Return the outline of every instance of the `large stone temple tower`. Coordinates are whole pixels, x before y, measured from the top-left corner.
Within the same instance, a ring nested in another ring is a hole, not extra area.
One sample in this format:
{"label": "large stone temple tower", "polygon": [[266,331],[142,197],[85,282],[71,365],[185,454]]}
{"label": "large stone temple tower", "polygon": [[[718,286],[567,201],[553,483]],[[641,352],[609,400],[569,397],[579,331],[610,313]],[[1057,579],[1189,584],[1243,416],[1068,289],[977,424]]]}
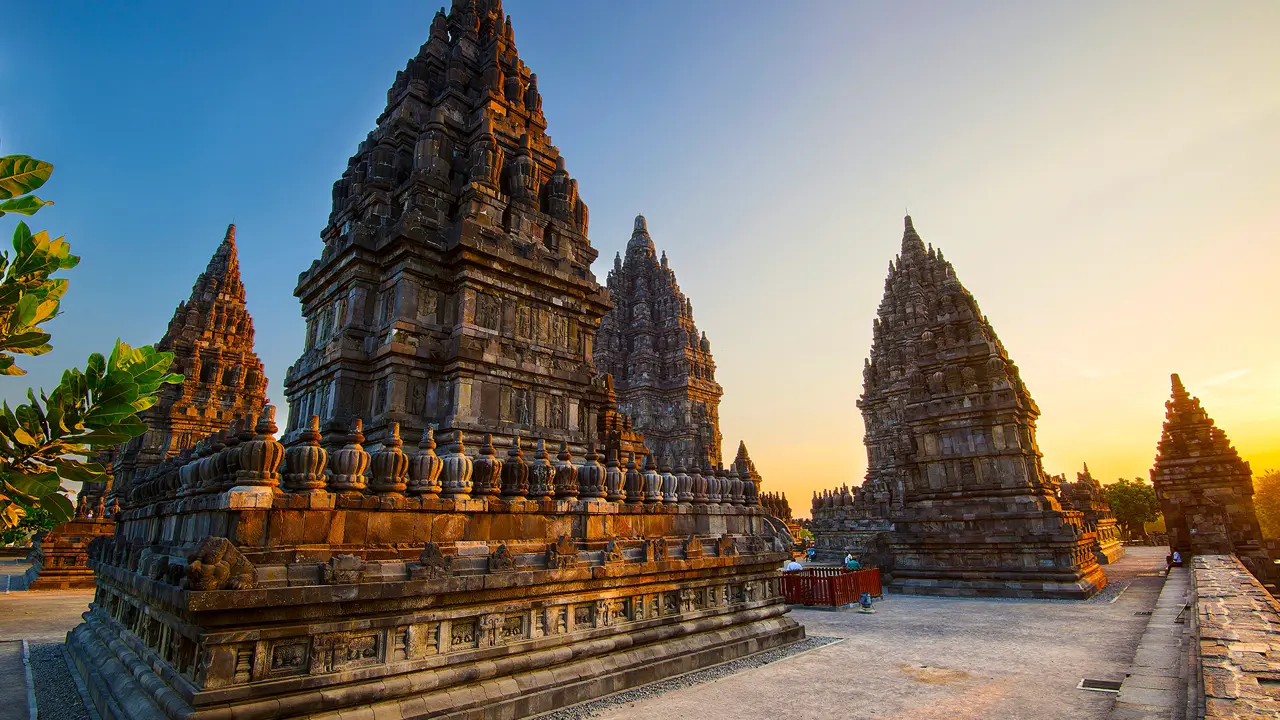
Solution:
{"label": "large stone temple tower", "polygon": [[159,401],[140,416],[150,429],[117,450],[113,466],[114,484],[121,490],[127,489],[137,471],[154,466],[196,444],[199,439],[225,429],[234,419],[260,414],[265,404],[266,379],[263,364],[254,351],[254,328],[245,303],[245,290],[241,280],[235,240],[235,226],[231,224],[204,272],[198,276],[188,300],[180,303],[156,349],[176,354],[170,371],[186,376],[184,383],[162,386]]}
{"label": "large stone temple tower", "polygon": [[890,265],[885,291],[873,328],[873,346],[864,370],[864,393],[859,403],[864,418],[869,467],[859,499],[893,521],[890,543],[894,561],[892,587],[902,592],[961,595],[1001,595],[1035,597],[1089,597],[1107,582],[1093,554],[1094,537],[1084,529],[1081,512],[1064,511],[1056,498],[1056,483],[1042,470],[1034,424],[1039,411],[992,327],[941,252],[926,247],[907,216],[900,257]]}
{"label": "large stone temple tower", "polygon": [[1199,400],[1188,393],[1178,375],[1171,375],[1172,397],[1166,403],[1166,417],[1151,478],[1165,518],[1170,547],[1183,553],[1236,553],[1265,582],[1266,553],[1262,549],[1262,535],[1253,502],[1253,488],[1250,465],[1240,457],[1228,438],[1202,407]]}
{"label": "large stone temple tower", "polygon": [[712,464],[722,463],[718,408],[723,388],[715,381],[715,366],[705,331],[700,334],[693,318],[692,302],[681,291],[664,252],[659,260],[644,217],[637,215],[624,259],[618,255],[606,281],[613,307],[604,317],[596,340],[594,360],[598,371],[613,374],[619,409],[633,419],[636,430],[644,434],[648,447],[659,457],[673,457],[686,463],[710,457]]}
{"label": "large stone temple tower", "polygon": [[428,39],[388,90],[387,106],[333,188],[333,209],[322,237],[323,253],[297,280],[307,326],[305,348],[285,378],[292,432],[314,414],[327,426],[346,427],[352,418],[363,418],[370,442],[382,442],[390,422],[400,422],[402,436],[416,439],[428,422],[461,433],[468,442],[491,430],[503,445],[515,434],[568,442],[576,454],[595,433],[608,395],[591,362],[594,334],[610,300],[589,269],[597,254],[587,239],[588,211],[548,134],[536,76],[518,57],[513,31],[498,2],[469,2],[435,16]]}

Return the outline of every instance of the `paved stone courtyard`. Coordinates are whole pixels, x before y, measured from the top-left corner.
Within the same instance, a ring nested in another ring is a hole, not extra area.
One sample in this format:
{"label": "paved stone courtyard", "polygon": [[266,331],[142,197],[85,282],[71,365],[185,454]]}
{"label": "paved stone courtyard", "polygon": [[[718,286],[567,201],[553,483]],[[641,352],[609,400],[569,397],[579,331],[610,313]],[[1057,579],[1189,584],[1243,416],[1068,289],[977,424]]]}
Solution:
{"label": "paved stone courtyard", "polygon": [[[1163,581],[1165,548],[1130,547],[1122,561],[1106,567],[1111,587],[1089,601],[997,600],[887,595],[871,616],[853,611],[795,610],[792,616],[804,624],[810,636],[842,637],[841,641],[734,674],[599,711],[583,706],[581,715],[619,720],[659,717],[713,719],[720,718],[871,718],[929,720],[936,718],[1081,719],[1108,717],[1116,695],[1075,689],[1081,678],[1122,681],[1148,621],[1135,613],[1152,610]],[[93,594],[89,592],[3,593],[4,575],[21,576],[26,564],[15,560],[0,560],[0,641],[58,642],[77,623]],[[26,697],[22,676],[6,675],[0,693],[6,700]],[[59,709],[42,692],[37,680],[41,715]]]}

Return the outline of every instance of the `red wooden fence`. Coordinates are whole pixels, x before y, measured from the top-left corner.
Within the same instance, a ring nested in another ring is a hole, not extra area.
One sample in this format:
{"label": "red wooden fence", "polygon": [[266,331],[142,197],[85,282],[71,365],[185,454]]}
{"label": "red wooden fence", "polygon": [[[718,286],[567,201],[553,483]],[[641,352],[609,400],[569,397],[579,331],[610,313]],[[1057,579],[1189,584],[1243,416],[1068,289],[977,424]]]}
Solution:
{"label": "red wooden fence", "polygon": [[838,606],[857,603],[863,593],[868,593],[874,598],[882,595],[879,569],[872,569],[852,571],[841,568],[821,567],[784,572],[781,577],[782,591],[788,604]]}

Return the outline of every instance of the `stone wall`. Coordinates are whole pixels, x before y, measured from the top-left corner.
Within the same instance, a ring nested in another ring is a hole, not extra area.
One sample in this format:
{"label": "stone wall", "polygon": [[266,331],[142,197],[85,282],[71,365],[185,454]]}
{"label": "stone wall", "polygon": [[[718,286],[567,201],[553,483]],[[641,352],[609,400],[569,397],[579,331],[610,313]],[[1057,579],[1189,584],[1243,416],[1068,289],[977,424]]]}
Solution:
{"label": "stone wall", "polygon": [[1280,605],[1234,555],[1200,555],[1192,559],[1196,631],[1199,644],[1199,660],[1204,699],[1204,718],[1276,718],[1280,713]]}

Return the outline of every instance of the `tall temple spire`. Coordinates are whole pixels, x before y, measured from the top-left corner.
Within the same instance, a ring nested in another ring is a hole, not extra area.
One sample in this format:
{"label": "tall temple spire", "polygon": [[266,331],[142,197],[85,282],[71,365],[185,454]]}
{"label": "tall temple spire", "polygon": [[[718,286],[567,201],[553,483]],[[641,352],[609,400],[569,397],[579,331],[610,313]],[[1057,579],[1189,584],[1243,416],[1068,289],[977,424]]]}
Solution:
{"label": "tall temple spire", "polygon": [[628,260],[634,254],[638,253],[651,258],[655,255],[655,246],[648,232],[646,218],[642,215],[637,215],[634,222],[633,231],[627,245]]}
{"label": "tall temple spire", "polygon": [[[1081,516],[1065,517],[1056,500],[1055,483],[1043,471],[1034,432],[1038,409],[991,326],[940,251],[929,254],[909,215],[905,217],[901,256],[890,269],[874,326],[870,360],[863,367],[864,391],[858,403],[864,419],[868,462],[866,479],[852,503],[855,514],[892,521],[906,556],[915,557],[920,567],[895,569],[895,580],[905,592],[942,592],[941,588],[974,589],[966,568],[980,566],[1026,578],[1025,591],[1045,596],[1088,597],[1106,582],[1095,561],[1083,562],[1051,549],[1074,543]],[[952,552],[944,558],[923,549],[943,540],[936,535],[940,515],[981,517],[945,538]],[[1004,555],[988,544],[996,529],[1019,533],[1023,556]],[[1025,518],[996,521],[992,514],[1016,496]],[[1037,556],[1059,558],[1040,575]]]}
{"label": "tall temple spire", "polygon": [[121,448],[113,466],[118,490],[125,490],[136,472],[178,454],[201,438],[226,429],[235,419],[255,415],[264,408],[267,382],[264,367],[254,349],[254,330],[240,274],[235,239],[235,224],[231,224],[206,266],[194,283],[189,299],[179,303],[157,348],[175,355],[171,371],[185,376],[181,384],[162,386],[158,402],[141,415],[150,430]]}
{"label": "tall temple spire", "polygon": [[1199,399],[1190,395],[1177,374],[1173,373],[1171,399],[1166,402],[1166,416],[1151,476],[1170,536],[1170,547],[1183,553],[1236,553],[1262,582],[1268,582],[1269,565],[1261,548],[1262,539],[1254,505],[1251,467],[1240,456],[1227,437],[1201,405]]}
{"label": "tall temple spire", "polygon": [[[435,16],[428,37],[390,84],[385,107],[333,186],[331,214],[321,236],[325,246],[295,287],[307,325],[305,346],[284,380],[291,413],[285,439],[304,429],[314,414],[327,426],[345,427],[361,417],[369,445],[380,443],[394,421],[404,436],[418,436],[429,423],[477,443],[488,433],[496,444],[506,444],[517,432],[567,446],[579,456],[596,433],[609,401],[590,361],[596,329],[610,302],[590,268],[598,253],[588,240],[589,214],[569,166],[548,135],[539,78],[517,53],[511,23],[498,0],[453,0],[446,14]],[[370,348],[366,353],[348,353],[351,347]]]}
{"label": "tall temple spire", "polygon": [[713,463],[721,463],[721,436],[718,420],[718,406],[723,391],[715,379],[715,365],[706,336],[695,324],[689,299],[683,294],[668,261],[657,257],[644,215],[636,215],[624,262],[617,259],[606,281],[614,307],[603,317],[596,339],[594,359],[597,370],[614,377],[620,411],[632,417],[636,430],[642,432],[654,453],[685,458],[711,456]]}
{"label": "tall temple spire", "polygon": [[904,216],[904,231],[902,241],[901,259],[905,261],[909,257],[926,254],[925,246],[921,238],[915,229],[910,215]]}

